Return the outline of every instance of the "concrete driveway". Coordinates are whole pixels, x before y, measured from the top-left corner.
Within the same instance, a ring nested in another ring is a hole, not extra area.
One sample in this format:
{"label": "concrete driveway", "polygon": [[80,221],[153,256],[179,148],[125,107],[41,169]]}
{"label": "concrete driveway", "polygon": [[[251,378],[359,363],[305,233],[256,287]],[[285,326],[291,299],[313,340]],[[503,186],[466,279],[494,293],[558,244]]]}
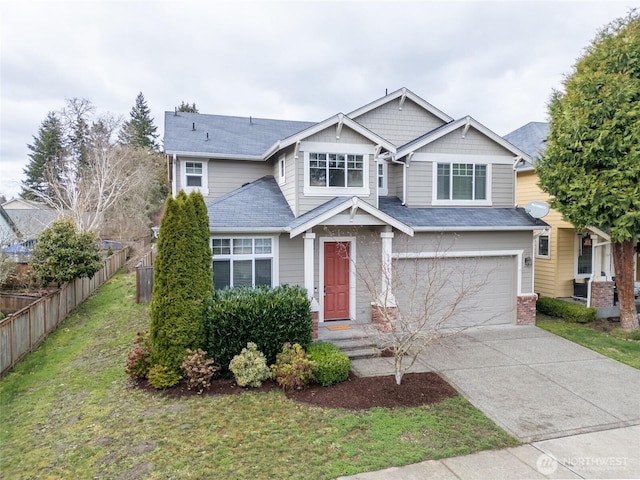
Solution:
{"label": "concrete driveway", "polygon": [[[488,326],[471,329],[431,346],[421,355],[411,371],[434,371],[438,373],[497,424],[520,441],[525,443],[640,424],[640,371],[615,361],[534,326],[515,326]],[[353,361],[353,370],[360,376],[393,374],[392,358],[377,358]]]}

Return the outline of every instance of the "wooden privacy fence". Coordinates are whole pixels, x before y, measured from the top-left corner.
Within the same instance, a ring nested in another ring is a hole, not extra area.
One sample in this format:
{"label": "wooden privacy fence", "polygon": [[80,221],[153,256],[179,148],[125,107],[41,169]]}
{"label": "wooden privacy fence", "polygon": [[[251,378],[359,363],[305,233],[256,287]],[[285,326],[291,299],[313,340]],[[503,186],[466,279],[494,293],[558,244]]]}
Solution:
{"label": "wooden privacy fence", "polygon": [[[0,321],[0,377],[6,373],[28,353],[36,349],[49,334],[54,331],[65,318],[93,292],[120,269],[126,262],[128,251],[126,247],[105,259],[103,268],[90,279],[86,278],[76,279],[66,283],[59,289],[31,303]],[[15,303],[20,300],[8,300]]]}
{"label": "wooden privacy fence", "polygon": [[150,251],[142,257],[140,261],[136,265],[136,303],[149,303],[151,300],[153,285],[154,268],[153,266],[156,254],[155,244]]}

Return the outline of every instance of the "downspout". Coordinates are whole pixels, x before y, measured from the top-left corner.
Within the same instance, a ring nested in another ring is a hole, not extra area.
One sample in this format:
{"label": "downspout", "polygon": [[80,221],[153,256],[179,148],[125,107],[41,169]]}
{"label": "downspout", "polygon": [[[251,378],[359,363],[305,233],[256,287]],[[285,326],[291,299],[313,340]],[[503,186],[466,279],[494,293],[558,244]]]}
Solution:
{"label": "downspout", "polygon": [[177,185],[176,181],[177,175],[176,177],[177,169],[177,164],[176,166],[177,160],[177,156],[174,152],[173,156],[172,169],[172,194],[175,198],[177,192],[176,191]]}

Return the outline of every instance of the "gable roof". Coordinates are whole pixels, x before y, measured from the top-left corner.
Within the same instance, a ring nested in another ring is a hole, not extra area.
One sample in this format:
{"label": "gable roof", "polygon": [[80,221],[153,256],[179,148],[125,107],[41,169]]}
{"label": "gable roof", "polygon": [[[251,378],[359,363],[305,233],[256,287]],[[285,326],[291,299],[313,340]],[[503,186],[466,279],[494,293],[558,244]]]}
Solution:
{"label": "gable roof", "polygon": [[385,104],[398,99],[399,107],[400,109],[406,98],[408,98],[438,118],[445,122],[449,122],[453,120],[453,118],[449,116],[417,95],[406,88],[402,88],[378,99],[351,112],[347,115],[354,119]]}
{"label": "gable roof", "polygon": [[273,176],[266,176],[247,184],[217,199],[207,203],[207,208],[209,219],[209,227],[212,232],[220,231],[245,232],[265,232],[282,231],[295,218],[287,202],[279,188]]}
{"label": "gable roof", "polygon": [[165,153],[214,158],[218,157],[232,159],[263,160],[263,154],[278,140],[286,138],[315,124],[315,122],[292,121],[245,117],[200,114],[183,112],[165,112],[165,128],[164,145]]}
{"label": "gable roof", "polygon": [[399,159],[461,128],[467,129],[472,127],[507,150],[517,157],[523,157],[527,162],[531,160],[528,154],[516,146],[510,143],[476,120],[469,116],[467,116],[457,120],[452,121],[433,130],[398,148],[395,158]]}
{"label": "gable roof", "polygon": [[287,226],[287,230],[292,238],[302,233],[307,230],[324,222],[338,214],[350,209],[355,213],[359,208],[373,217],[411,236],[414,234],[413,229],[405,223],[365,202],[361,200],[356,196],[351,197],[336,197],[297,218]]}
{"label": "gable roof", "polygon": [[[5,222],[17,238],[21,238],[21,233],[17,226],[10,216],[6,212],[2,205],[0,205],[0,216]],[[0,238],[0,243],[4,242],[8,239],[4,238]]]}
{"label": "gable roof", "polygon": [[380,197],[379,202],[380,210],[411,227],[417,232],[438,231],[485,231],[492,230],[514,231],[523,230],[540,230],[549,226],[541,219],[535,219],[527,214],[523,208],[489,208],[467,207],[437,207],[411,208],[402,205],[401,201],[395,197]]}
{"label": "gable roof", "polygon": [[[386,140],[342,113],[339,113],[302,131],[298,132],[276,144],[269,150],[269,155],[278,150],[284,148],[335,125],[341,129],[343,125],[346,126],[368,139],[377,145],[380,145],[389,151],[395,151],[395,146]],[[337,130],[335,138],[339,139],[339,134]]]}
{"label": "gable roof", "polygon": [[530,122],[525,125],[505,135],[505,139],[527,153],[533,161],[527,165],[518,168],[518,170],[531,169],[536,159],[543,155],[546,148],[546,142],[549,132],[549,122]]}

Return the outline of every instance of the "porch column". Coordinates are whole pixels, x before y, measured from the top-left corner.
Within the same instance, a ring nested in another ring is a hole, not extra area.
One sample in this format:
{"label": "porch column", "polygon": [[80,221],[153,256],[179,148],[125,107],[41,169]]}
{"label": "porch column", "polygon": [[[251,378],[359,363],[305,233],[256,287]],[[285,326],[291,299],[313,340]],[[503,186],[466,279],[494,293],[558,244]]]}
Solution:
{"label": "porch column", "polygon": [[393,282],[393,276],[392,242],[395,235],[388,226],[386,230],[380,233],[381,241],[381,290],[376,301],[372,303],[372,322],[377,325],[378,329],[382,332],[388,332],[393,331],[396,322],[397,314],[397,307],[394,295],[392,290]]}
{"label": "porch column", "polygon": [[395,298],[392,291],[393,279],[392,248],[392,244],[394,236],[393,232],[388,229],[380,233],[382,247],[381,256],[381,289],[379,301],[380,305],[386,307],[396,307]]}
{"label": "porch column", "polygon": [[314,296],[314,242],[317,234],[308,231],[303,234],[304,244],[304,285],[307,290],[308,298],[313,300]]}
{"label": "porch column", "polygon": [[312,340],[318,340],[319,316],[319,305],[314,296],[314,243],[316,235],[310,231],[308,231],[303,234],[304,246],[304,285],[311,303],[312,327]]}

